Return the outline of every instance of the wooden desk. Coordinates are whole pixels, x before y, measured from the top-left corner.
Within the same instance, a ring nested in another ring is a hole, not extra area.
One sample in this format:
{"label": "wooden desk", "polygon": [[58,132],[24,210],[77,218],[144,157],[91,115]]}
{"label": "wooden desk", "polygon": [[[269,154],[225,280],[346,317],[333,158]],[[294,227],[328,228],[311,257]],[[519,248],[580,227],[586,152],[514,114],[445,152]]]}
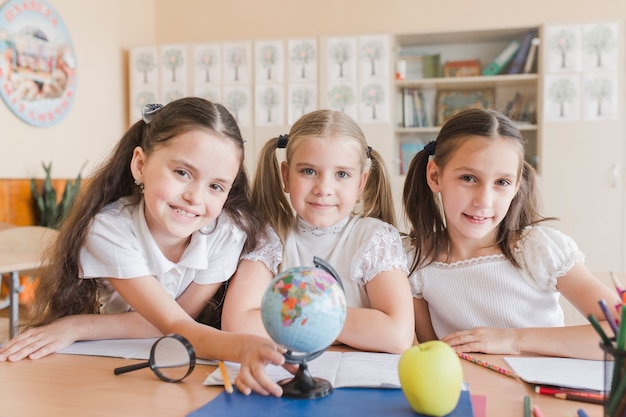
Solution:
{"label": "wooden desk", "polygon": [[[181,417],[205,404],[221,392],[221,388],[204,386],[202,382],[208,373],[214,370],[213,366],[197,365],[192,374],[181,383],[167,383],[160,381],[148,368],[117,376],[113,375],[113,368],[131,363],[125,359],[56,354],[35,361],[25,360],[14,363],[0,363],[0,415],[25,417],[46,416],[82,417],[86,416]],[[602,406],[563,400],[533,393],[534,387],[463,360],[464,378],[469,383],[471,393],[487,396],[487,417],[523,416],[523,395],[530,394],[533,403],[539,406],[546,417],[558,417],[575,416],[578,408],[584,408],[591,417],[602,417]],[[472,355],[500,366],[505,366],[501,357],[492,355]]]}

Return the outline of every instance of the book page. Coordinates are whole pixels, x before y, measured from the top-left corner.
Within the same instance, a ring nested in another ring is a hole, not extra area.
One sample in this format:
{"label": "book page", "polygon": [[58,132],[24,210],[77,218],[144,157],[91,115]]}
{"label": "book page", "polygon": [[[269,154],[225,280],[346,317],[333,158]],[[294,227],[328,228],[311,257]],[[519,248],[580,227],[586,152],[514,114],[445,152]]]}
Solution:
{"label": "book page", "polygon": [[[399,389],[400,385],[397,368],[400,355],[380,353],[326,351],[320,356],[307,364],[311,375],[329,381],[335,388],[350,387],[393,388]],[[274,382],[293,377],[287,370],[280,366],[268,365],[265,371]],[[208,375],[204,382],[205,385],[223,385],[223,379],[220,371],[217,369]],[[240,368],[238,363],[225,362],[226,368],[231,381],[235,380]]]}
{"label": "book page", "polygon": [[343,352],[334,386],[335,388],[348,387],[394,388],[401,389],[398,372],[398,363],[400,355],[396,354],[361,352]]}
{"label": "book page", "polygon": [[[329,381],[334,386],[337,372],[342,353],[335,351],[326,351],[320,356],[307,364],[309,371],[313,377],[318,377]],[[270,365],[266,365],[266,374],[275,382],[285,379],[291,378],[294,376],[281,366]],[[223,379],[219,368],[207,376],[203,383],[206,385],[223,385]],[[234,381],[239,371],[240,367],[239,363],[225,362],[226,369],[230,379]]]}

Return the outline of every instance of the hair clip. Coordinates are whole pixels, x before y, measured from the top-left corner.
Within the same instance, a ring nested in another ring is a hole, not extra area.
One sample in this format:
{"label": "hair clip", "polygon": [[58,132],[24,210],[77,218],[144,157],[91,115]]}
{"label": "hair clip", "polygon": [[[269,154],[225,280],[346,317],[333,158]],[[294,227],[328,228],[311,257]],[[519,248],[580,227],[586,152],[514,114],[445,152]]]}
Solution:
{"label": "hair clip", "polygon": [[288,134],[283,134],[285,135],[279,135],[277,144],[277,148],[285,148],[287,147],[288,139]]}
{"label": "hair clip", "polygon": [[367,146],[366,150],[366,154],[367,158],[370,158],[371,159],[372,148],[371,146]]}
{"label": "hair clip", "polygon": [[146,104],[142,111],[142,118],[145,123],[148,124],[150,123],[154,114],[155,113],[162,108],[163,108],[163,105],[159,104]]}
{"label": "hair clip", "polygon": [[433,140],[424,146],[424,151],[430,156],[435,154],[436,143],[437,142]]}

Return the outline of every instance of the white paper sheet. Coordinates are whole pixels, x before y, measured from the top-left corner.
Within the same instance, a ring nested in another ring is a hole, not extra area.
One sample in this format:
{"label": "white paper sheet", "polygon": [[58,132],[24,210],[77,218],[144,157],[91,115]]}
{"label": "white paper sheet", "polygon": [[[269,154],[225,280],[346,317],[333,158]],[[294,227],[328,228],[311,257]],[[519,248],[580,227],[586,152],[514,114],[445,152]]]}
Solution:
{"label": "white paper sheet", "polygon": [[547,357],[504,357],[504,359],[518,376],[525,382],[543,385],[552,385],[561,387],[599,391],[604,391],[604,370],[605,362],[600,360],[588,360],[567,358]]}
{"label": "white paper sheet", "polygon": [[[158,338],[146,338],[144,339],[118,339],[85,341],[79,341],[58,352],[62,354],[86,355],[93,356],[118,357],[128,359],[138,359],[149,360],[151,347]],[[195,363],[200,364],[216,365],[217,361],[197,359]]]}

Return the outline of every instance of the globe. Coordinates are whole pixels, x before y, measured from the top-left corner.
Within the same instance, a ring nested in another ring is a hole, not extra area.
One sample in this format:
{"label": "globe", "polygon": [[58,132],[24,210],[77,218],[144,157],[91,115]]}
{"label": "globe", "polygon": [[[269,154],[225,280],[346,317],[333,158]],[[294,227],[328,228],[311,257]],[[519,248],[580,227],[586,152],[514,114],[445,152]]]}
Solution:
{"label": "globe", "polygon": [[274,341],[289,350],[294,352],[311,353],[323,350],[333,343],[342,330],[346,315],[346,301],[343,291],[333,276],[324,270],[316,267],[301,266],[289,269],[276,276],[269,285],[263,297],[261,306],[262,320],[267,332]]}
{"label": "globe", "polygon": [[344,325],[347,311],[345,298],[340,279],[332,268],[321,259],[314,258],[315,267],[304,266],[288,269],[277,275],[270,283],[262,298],[261,309],[262,322],[271,338],[287,350],[285,354],[286,362],[300,364],[295,377],[278,382],[283,387],[283,396],[299,398],[317,398],[331,393],[333,389],[328,381],[310,376],[307,366],[307,362],[319,356],[336,340]]}

